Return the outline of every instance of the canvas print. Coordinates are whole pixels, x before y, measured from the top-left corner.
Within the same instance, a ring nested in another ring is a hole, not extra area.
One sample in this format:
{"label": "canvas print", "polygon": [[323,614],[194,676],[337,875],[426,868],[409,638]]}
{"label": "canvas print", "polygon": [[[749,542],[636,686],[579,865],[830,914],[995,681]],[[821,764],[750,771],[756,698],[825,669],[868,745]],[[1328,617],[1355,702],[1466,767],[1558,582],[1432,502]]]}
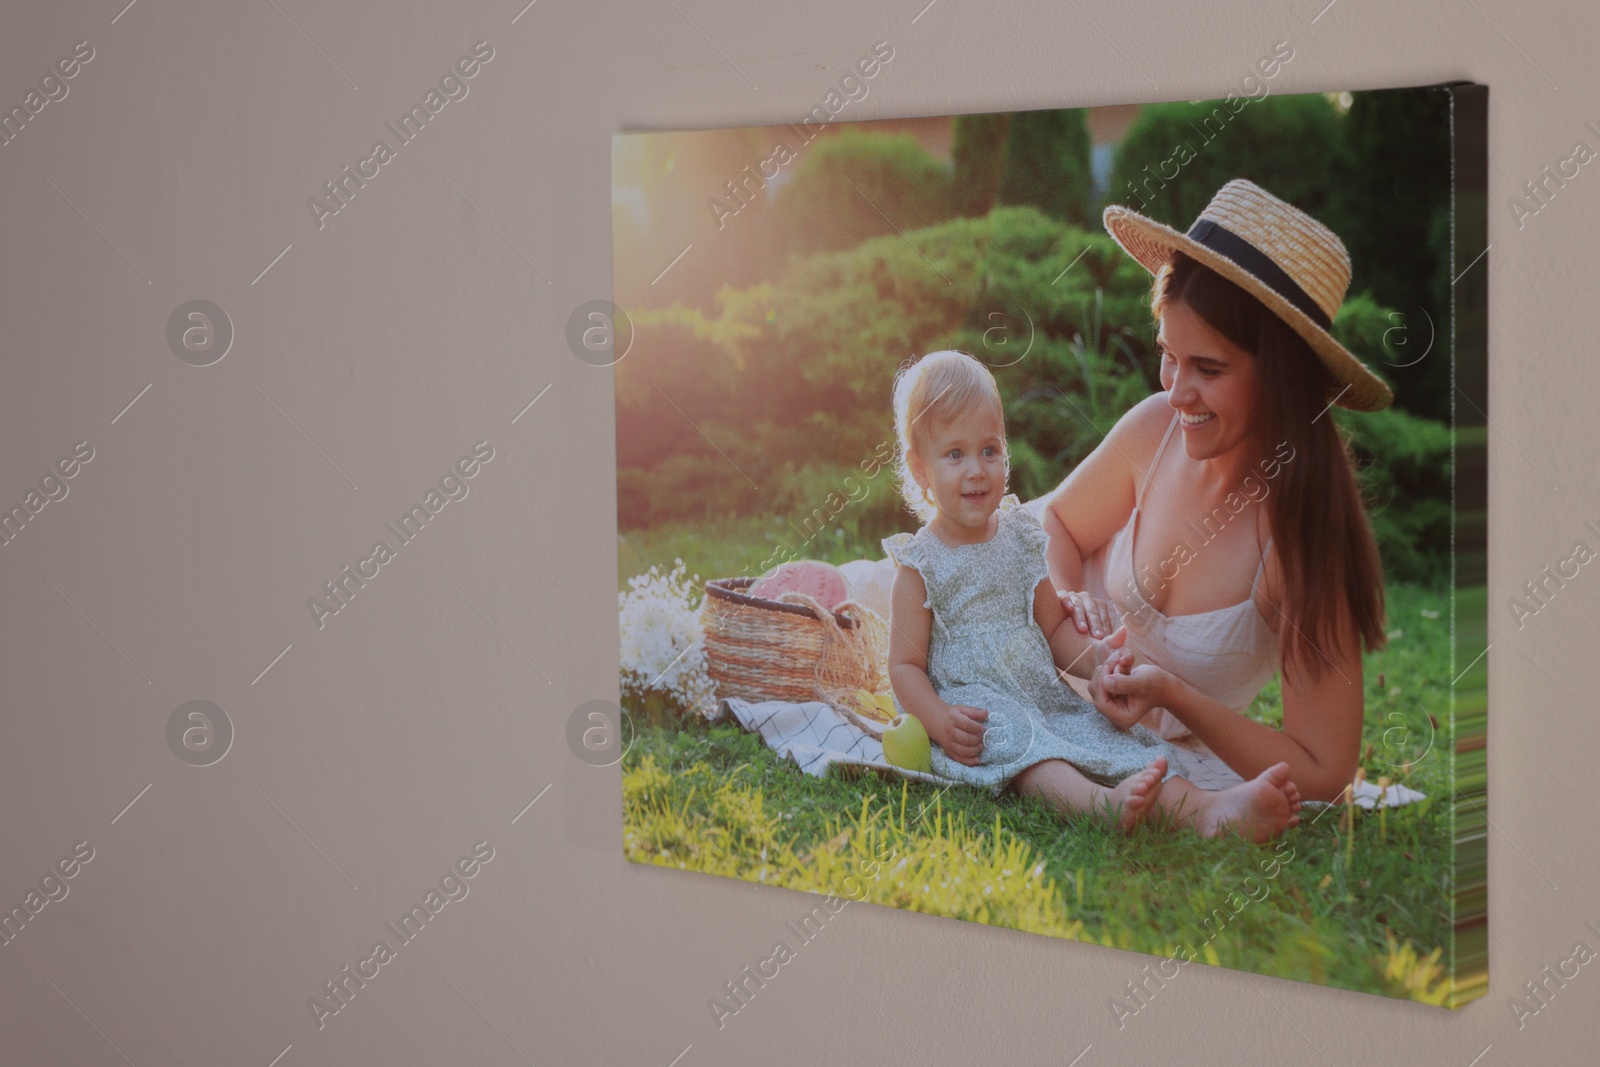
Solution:
{"label": "canvas print", "polygon": [[[1139,982],[1108,992],[1107,1016],[1120,1029],[1189,966],[1221,966],[1454,1008],[1485,993],[1484,847],[1486,360],[1485,88],[1463,84],[1289,95],[1273,90],[1294,49],[1284,43],[1219,100],[851,122],[848,111],[893,64],[893,48],[875,45],[806,116],[762,128],[617,134],[613,148],[614,303],[591,309],[584,349],[615,370],[620,701],[632,732],[622,761],[627,859],[821,894],[804,930],[857,901],[1143,952]],[[707,1009],[723,1027],[755,993],[748,983],[713,992]]]}

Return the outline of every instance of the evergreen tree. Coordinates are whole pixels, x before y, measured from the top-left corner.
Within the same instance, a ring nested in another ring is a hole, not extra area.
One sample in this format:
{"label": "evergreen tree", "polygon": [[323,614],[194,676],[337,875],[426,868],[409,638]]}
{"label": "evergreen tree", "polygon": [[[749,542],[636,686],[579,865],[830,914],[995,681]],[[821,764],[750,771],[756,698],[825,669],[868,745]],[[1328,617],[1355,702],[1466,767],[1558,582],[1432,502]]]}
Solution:
{"label": "evergreen tree", "polygon": [[[1399,312],[1377,369],[1395,384],[1397,401],[1414,412],[1444,419],[1450,411],[1449,290],[1450,125],[1448,93],[1444,90],[1403,89],[1357,92],[1344,122],[1344,137],[1348,150],[1336,183],[1335,211],[1325,221],[1342,237],[1353,259],[1352,292],[1370,291],[1378,303]],[[1463,250],[1455,269],[1463,270],[1480,249]]]}
{"label": "evergreen tree", "polygon": [[1089,191],[1091,187],[1090,138],[1084,109],[1066,109],[1017,112],[1010,117],[998,202],[1007,205],[1033,205],[1051,217],[1080,226],[1090,226]]}
{"label": "evergreen tree", "polygon": [[955,215],[963,217],[979,217],[987,214],[997,202],[1005,159],[1005,148],[1011,115],[1007,113],[957,116],[954,120],[952,150],[953,171],[952,204]]}
{"label": "evergreen tree", "polygon": [[1344,149],[1338,112],[1323,94],[1302,94],[1252,101],[1248,98],[1151,105],[1142,109],[1117,148],[1105,202],[1127,206],[1181,231],[1186,230],[1218,190],[1229,180],[1244,177],[1344,234],[1333,225],[1329,170],[1337,165]]}

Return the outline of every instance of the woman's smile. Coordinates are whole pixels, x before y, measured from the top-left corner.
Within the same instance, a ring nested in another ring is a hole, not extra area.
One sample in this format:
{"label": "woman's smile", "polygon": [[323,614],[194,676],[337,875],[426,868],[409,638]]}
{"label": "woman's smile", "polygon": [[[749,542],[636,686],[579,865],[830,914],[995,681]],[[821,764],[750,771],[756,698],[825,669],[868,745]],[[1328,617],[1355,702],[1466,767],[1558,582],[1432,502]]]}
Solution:
{"label": "woman's smile", "polygon": [[1194,460],[1212,460],[1233,453],[1259,449],[1259,443],[1247,440],[1259,427],[1260,388],[1254,355],[1211,328],[1194,310],[1180,301],[1166,306],[1158,329],[1157,346],[1161,356],[1161,380],[1183,432],[1186,453]]}

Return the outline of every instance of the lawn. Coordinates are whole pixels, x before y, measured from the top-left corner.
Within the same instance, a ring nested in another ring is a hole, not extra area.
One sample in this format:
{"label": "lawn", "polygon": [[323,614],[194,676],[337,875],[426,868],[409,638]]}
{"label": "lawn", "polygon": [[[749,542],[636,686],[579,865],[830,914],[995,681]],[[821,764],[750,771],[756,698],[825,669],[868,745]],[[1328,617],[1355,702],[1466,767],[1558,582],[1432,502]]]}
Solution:
{"label": "lawn", "polygon": [[[1346,988],[1439,1003],[1446,994],[1451,925],[1450,744],[1445,735],[1450,680],[1448,592],[1395,583],[1388,588],[1390,647],[1366,657],[1363,769],[1368,778],[1402,781],[1430,797],[1417,805],[1380,812],[1331,808],[1270,847],[1147,826],[1115,838],[1087,819],[1066,821],[1038,801],[961,787],[947,789],[871,773],[808,777],[737,726],[630,706],[636,736],[624,760],[625,850],[630,860],[851,897],[892,906]],[[620,569],[627,575],[680,556],[703,577],[741,574],[770,551],[754,519],[734,531],[660,531],[623,538]],[[1263,722],[1280,719],[1278,684],[1273,681],[1250,709]],[[867,545],[839,543],[836,562],[873,552]]]}

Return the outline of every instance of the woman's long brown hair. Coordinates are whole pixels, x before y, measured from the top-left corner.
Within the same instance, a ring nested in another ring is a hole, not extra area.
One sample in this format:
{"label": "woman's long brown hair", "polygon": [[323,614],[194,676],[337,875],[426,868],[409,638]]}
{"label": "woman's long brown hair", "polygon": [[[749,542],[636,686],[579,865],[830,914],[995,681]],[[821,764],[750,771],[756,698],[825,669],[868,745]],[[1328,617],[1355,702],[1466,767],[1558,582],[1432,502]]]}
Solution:
{"label": "woman's long brown hair", "polygon": [[1301,336],[1246,291],[1181,251],[1175,251],[1153,280],[1152,308],[1158,318],[1175,302],[1181,302],[1235,345],[1254,354],[1263,403],[1261,416],[1270,441],[1288,444],[1293,451],[1264,502],[1284,581],[1283,604],[1286,623],[1279,628],[1283,664],[1316,679],[1331,662],[1322,649],[1336,647],[1353,631],[1368,652],[1386,644],[1382,564],[1356,480],[1349,445],[1326,410],[1337,388],[1335,379]]}

